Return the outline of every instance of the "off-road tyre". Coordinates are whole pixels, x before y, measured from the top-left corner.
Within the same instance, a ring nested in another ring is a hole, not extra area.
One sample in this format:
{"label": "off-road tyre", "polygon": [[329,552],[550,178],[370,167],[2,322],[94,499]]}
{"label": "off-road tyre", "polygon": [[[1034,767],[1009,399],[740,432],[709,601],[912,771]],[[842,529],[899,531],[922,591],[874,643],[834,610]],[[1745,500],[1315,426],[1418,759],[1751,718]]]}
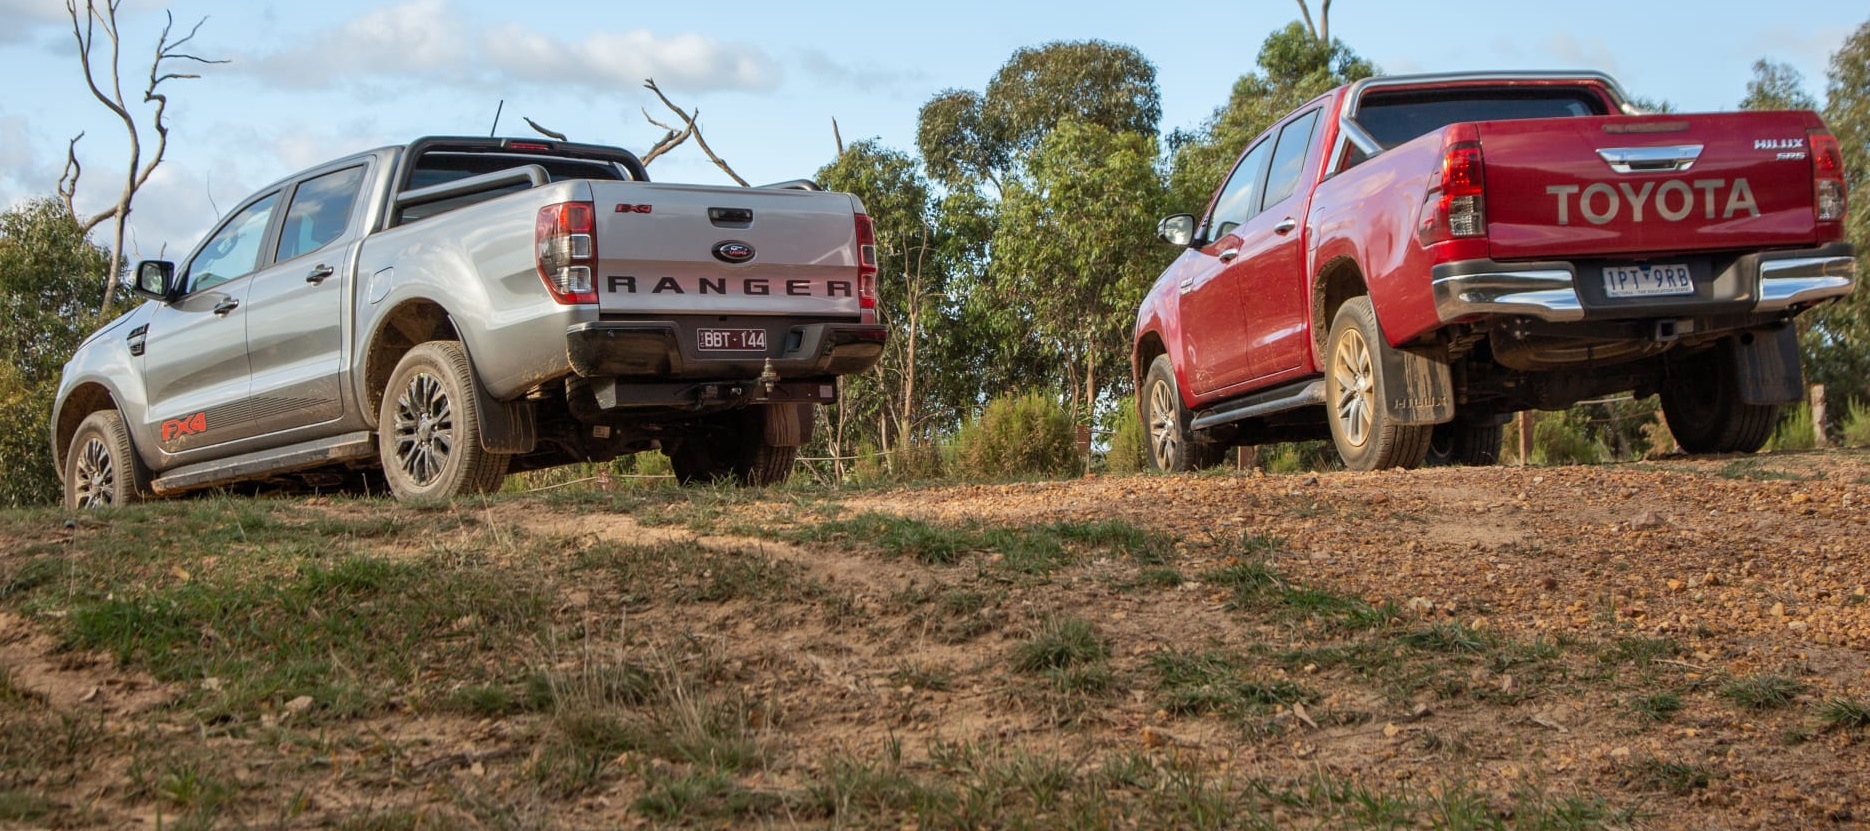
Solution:
{"label": "off-road tyre", "polygon": [[454,341],[431,341],[416,346],[400,360],[383,393],[378,419],[379,458],[390,492],[399,499],[446,499],[461,495],[493,492],[502,484],[511,456],[487,451],[481,444],[477,382],[463,346]]}
{"label": "off-road tyre", "polygon": [[768,419],[810,419],[810,405],[770,404],[754,406],[720,417],[715,428],[685,438],[675,445],[669,455],[673,472],[682,485],[706,484],[725,479],[743,487],[765,487],[779,485],[788,480],[796,461],[798,447],[773,444],[769,437],[775,431],[784,435],[794,435],[797,424],[775,425],[769,430]]}
{"label": "off-road tyre", "polygon": [[1458,419],[1434,426],[1431,432],[1428,452],[1424,461],[1427,466],[1492,466],[1498,462],[1504,434],[1504,425],[1493,421],[1474,421]]}
{"label": "off-road tyre", "polygon": [[73,510],[113,507],[135,503],[145,498],[147,489],[147,474],[135,452],[130,436],[119,412],[115,410],[101,410],[86,417],[80,424],[66,453],[63,490],[65,508]]}
{"label": "off-road tyre", "polygon": [[1228,448],[1215,443],[1191,427],[1192,414],[1182,403],[1170,358],[1166,354],[1157,356],[1152,362],[1145,378],[1140,403],[1147,441],[1146,455],[1151,469],[1162,472],[1179,473],[1213,467],[1223,460]]}
{"label": "off-road tyre", "polygon": [[1779,420],[1781,406],[1776,404],[1746,404],[1741,399],[1733,349],[1723,343],[1693,359],[1674,364],[1671,380],[1662,387],[1659,398],[1670,431],[1683,451],[1693,454],[1751,453],[1760,449],[1772,435]]}
{"label": "off-road tyre", "polygon": [[1327,420],[1336,447],[1348,470],[1363,471],[1420,466],[1427,456],[1433,425],[1401,425],[1390,422],[1382,402],[1387,400],[1389,380],[1384,378],[1380,351],[1386,345],[1368,297],[1354,297],[1342,304],[1334,318],[1327,342],[1325,375]]}

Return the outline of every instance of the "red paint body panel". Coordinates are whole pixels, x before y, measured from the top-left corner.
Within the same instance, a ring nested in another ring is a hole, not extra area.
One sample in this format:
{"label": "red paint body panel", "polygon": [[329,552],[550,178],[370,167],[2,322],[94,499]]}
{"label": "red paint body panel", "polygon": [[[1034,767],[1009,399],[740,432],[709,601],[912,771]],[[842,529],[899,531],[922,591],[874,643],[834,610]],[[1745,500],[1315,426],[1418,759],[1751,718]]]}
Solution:
{"label": "red paint body panel", "polygon": [[[1362,276],[1386,339],[1395,347],[1417,341],[1448,325],[1437,312],[1430,272],[1437,264],[1463,260],[1518,262],[1666,262],[1684,255],[1808,247],[1842,239],[1842,222],[1814,222],[1814,186],[1807,131],[1824,129],[1818,116],[1806,111],[1559,117],[1467,122],[1434,129],[1338,171],[1340,122],[1352,87],[1333,90],[1293,112],[1324,106],[1297,192],[1213,242],[1190,248],[1158,281],[1138,312],[1136,373],[1139,383],[1148,366],[1139,353],[1146,338],[1160,338],[1174,362],[1184,403],[1193,409],[1320,373],[1318,346],[1330,321],[1313,319],[1321,275],[1348,261]],[[1485,236],[1424,245],[1417,232],[1432,208],[1449,134],[1458,129],[1478,134],[1484,174]],[[1616,93],[1595,79],[1491,80],[1464,77],[1383,87],[1384,95],[1507,86],[1577,89],[1592,100],[1616,104]],[[1694,145],[1700,152],[1686,170],[1619,173],[1598,152]],[[1181,285],[1191,276],[1202,286],[1235,294],[1233,303],[1211,291],[1189,309]],[[1286,235],[1273,235],[1272,226],[1290,217],[1298,225]],[[1215,255],[1233,247],[1239,257],[1223,268]],[[1247,147],[1277,134],[1277,125]]]}

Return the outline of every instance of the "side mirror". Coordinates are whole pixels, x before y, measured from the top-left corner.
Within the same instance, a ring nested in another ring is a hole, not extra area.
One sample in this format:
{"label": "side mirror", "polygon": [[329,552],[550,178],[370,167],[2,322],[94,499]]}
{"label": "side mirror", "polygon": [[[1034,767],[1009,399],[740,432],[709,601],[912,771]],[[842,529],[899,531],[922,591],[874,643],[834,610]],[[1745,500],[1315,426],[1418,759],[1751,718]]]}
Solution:
{"label": "side mirror", "polygon": [[1196,218],[1189,214],[1176,214],[1164,218],[1158,223],[1158,236],[1165,242],[1178,247],[1187,247],[1193,240],[1196,223]]}
{"label": "side mirror", "polygon": [[139,261],[130,283],[130,288],[134,294],[150,299],[167,302],[175,298],[177,289],[174,265],[171,261]]}

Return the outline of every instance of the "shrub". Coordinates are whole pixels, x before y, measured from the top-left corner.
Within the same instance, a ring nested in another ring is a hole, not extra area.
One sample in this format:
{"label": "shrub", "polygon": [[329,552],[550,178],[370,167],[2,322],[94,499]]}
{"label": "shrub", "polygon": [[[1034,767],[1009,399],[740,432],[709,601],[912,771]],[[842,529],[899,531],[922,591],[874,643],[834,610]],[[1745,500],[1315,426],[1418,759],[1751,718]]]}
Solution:
{"label": "shrub", "polygon": [[1075,432],[1073,420],[1053,397],[1042,393],[998,397],[990,402],[980,417],[964,425],[958,438],[955,461],[960,471],[968,475],[985,477],[1048,476],[1069,476],[1079,474],[1079,463],[1074,446]]}
{"label": "shrub", "polygon": [[1148,435],[1137,408],[1137,401],[1133,395],[1119,400],[1109,420],[1111,432],[1108,449],[1105,454],[1105,470],[1113,474],[1126,474],[1140,472],[1147,467]]}
{"label": "shrub", "polygon": [[80,341],[104,319],[95,310],[102,293],[100,279],[108,269],[108,253],[87,240],[75,220],[55,199],[40,199],[0,214],[0,344],[4,344],[5,358],[0,365],[0,468],[8,472],[0,481],[0,506],[52,503],[59,498],[60,488],[49,447],[48,421],[61,367]]}
{"label": "shrub", "polygon": [[1816,447],[1816,431],[1810,402],[1801,402],[1797,407],[1786,409],[1782,414],[1779,422],[1766,447],[1768,451],[1787,450],[1809,450]]}
{"label": "shrub", "polygon": [[1870,405],[1853,400],[1841,425],[1841,436],[1844,444],[1851,447],[1870,447]]}

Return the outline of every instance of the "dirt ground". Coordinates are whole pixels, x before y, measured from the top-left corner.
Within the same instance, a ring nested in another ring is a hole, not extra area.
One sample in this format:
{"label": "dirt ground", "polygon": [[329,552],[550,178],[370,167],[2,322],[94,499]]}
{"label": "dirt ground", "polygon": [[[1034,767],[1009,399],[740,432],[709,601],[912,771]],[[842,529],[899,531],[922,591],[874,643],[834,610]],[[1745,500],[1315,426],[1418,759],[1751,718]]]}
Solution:
{"label": "dirt ground", "polygon": [[[1454,783],[1489,800],[1507,826],[1513,793],[1595,796],[1628,812],[1598,826],[1658,828],[1870,828],[1870,770],[1863,726],[1825,720],[1826,703],[1870,701],[1870,453],[1831,451],[1581,467],[1460,469],[1280,475],[1230,473],[862,490],[811,497],[809,512],[793,494],[731,500],[704,513],[681,501],[610,508],[531,495],[464,510],[470,533],[550,541],[523,549],[554,582],[555,620],[606,632],[604,649],[704,640],[717,682],[760,704],[749,719],[771,750],[769,762],[734,780],[751,793],[801,793],[824,781],[837,758],[901,754],[909,770],[943,770],[938,755],[953,743],[1055,757],[1083,776],[1120,754],[1197,760],[1216,782],[1350,782],[1383,793],[1431,792]],[[0,608],[0,664],[32,707],[99,718],[107,735],[194,741],[241,794],[211,826],[584,827],[654,824],[845,827],[994,824],[892,810],[659,815],[643,808],[664,763],[633,766],[569,797],[549,797],[536,787],[548,713],[482,717],[400,703],[322,725],[319,731],[351,737],[314,766],[305,747],[260,729],[211,737],[188,702],[194,687],[60,645],[58,617]],[[1117,520],[1173,538],[1172,578],[1150,583],[1151,564],[1101,552],[1038,576],[1001,569],[1005,552],[978,545],[948,563],[885,555],[872,540],[812,538],[811,523],[867,515],[906,517],[940,528],[1032,527]],[[1385,608],[1394,631],[1476,633],[1493,645],[1410,683],[1332,657],[1315,621],[1241,611],[1232,590],[1211,578],[1251,557],[1289,582]],[[812,591],[773,596],[686,600],[678,580],[626,598],[613,583],[586,580],[572,562],[603,544],[689,544],[786,563]],[[15,776],[0,798],[34,796],[51,810],[13,813],[13,826],[156,827],[166,793],[127,787],[134,762],[101,751],[81,776]],[[1178,650],[1242,656],[1253,678],[1315,691],[1307,703],[1277,702],[1245,716],[1165,707],[1153,665]],[[1044,621],[1068,616],[1088,621],[1108,648],[1109,682],[1090,694],[1062,694],[1012,667],[1009,658]],[[1272,827],[1340,827],[1348,816],[1276,798],[1262,802]],[[387,503],[308,501],[298,510],[419,522],[434,516]],[[61,532],[48,522],[6,531],[0,576]],[[1735,683],[1765,677],[1791,679],[1785,702],[1741,703]],[[946,618],[928,598],[963,589],[987,600]],[[1663,694],[1679,700],[1665,719],[1636,718],[1632,702]],[[1516,662],[1500,644],[1552,645],[1557,658]],[[1041,810],[1019,821],[1041,827],[1071,823]],[[535,663],[576,657],[541,645]],[[1116,824],[1163,828],[1146,812]],[[362,821],[392,810],[413,822]],[[957,635],[958,616],[982,623]],[[424,683],[447,686],[446,666]]]}

